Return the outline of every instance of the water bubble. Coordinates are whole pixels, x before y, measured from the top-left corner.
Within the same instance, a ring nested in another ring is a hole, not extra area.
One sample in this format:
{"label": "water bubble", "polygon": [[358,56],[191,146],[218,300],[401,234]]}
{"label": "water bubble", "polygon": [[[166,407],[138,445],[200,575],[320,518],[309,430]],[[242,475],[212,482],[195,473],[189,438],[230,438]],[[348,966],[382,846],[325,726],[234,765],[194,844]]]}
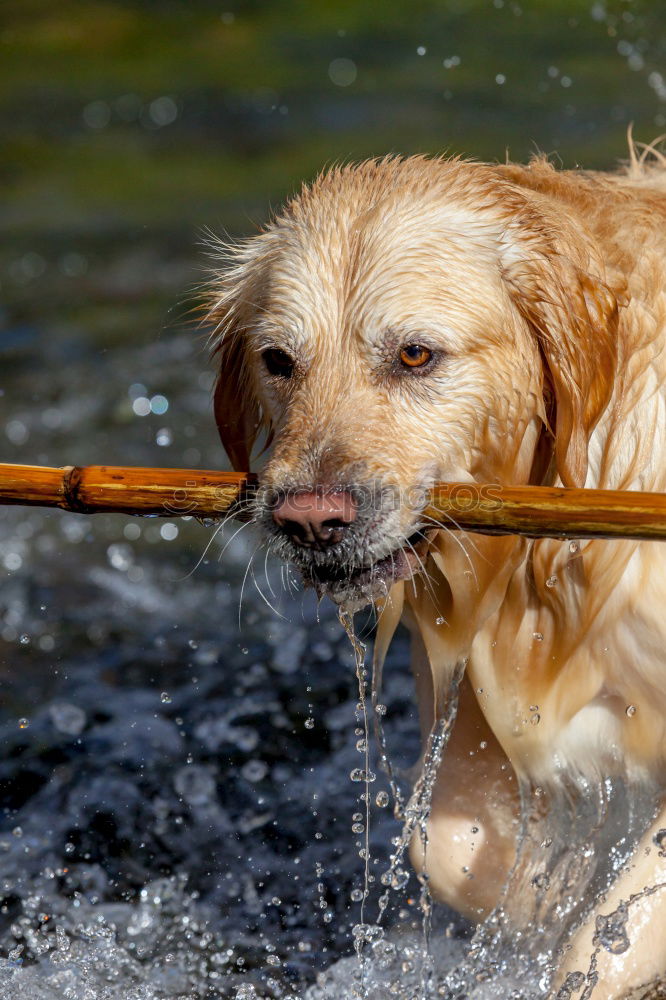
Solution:
{"label": "water bubble", "polygon": [[62,702],[56,702],[49,707],[49,715],[54,726],[57,731],[66,735],[77,736],[84,730],[87,720],[86,713],[79,707],[70,703]]}
{"label": "water bubble", "polygon": [[483,740],[479,743],[479,749],[483,750],[487,749],[488,745],[487,741]]}
{"label": "water bubble", "polygon": [[556,576],[552,575],[546,579],[545,584],[547,588],[553,588],[557,585],[558,581]]}
{"label": "water bubble", "polygon": [[165,447],[171,445],[173,441],[173,434],[170,428],[161,428],[157,431],[155,439],[158,446]]}
{"label": "water bubble", "polygon": [[440,616],[441,617],[436,618],[435,623],[436,625],[440,626],[446,623],[446,619],[445,618]]}
{"label": "water bubble", "polygon": [[253,759],[246,762],[241,769],[241,775],[247,780],[252,783],[258,782],[264,779],[268,773],[269,769],[267,764],[263,760]]}
{"label": "water bubble", "polygon": [[172,704],[172,699],[171,695],[167,692],[163,691],[160,696],[161,703],[166,704]]}
{"label": "water bubble", "polygon": [[179,769],[174,776],[174,787],[177,793],[188,805],[202,805],[210,801],[214,798],[216,790],[216,783],[214,777],[207,768],[197,765],[188,765]]}
{"label": "water bubble", "polygon": [[636,714],[637,708],[633,703],[627,706],[625,711],[626,715],[631,718]]}
{"label": "water bubble", "polygon": [[12,835],[18,839],[19,839],[23,836],[23,832],[22,827],[18,826],[12,829]]}
{"label": "water bubble", "polygon": [[315,725],[315,721],[313,717],[309,717],[305,719],[304,725],[306,729],[313,729]]}
{"label": "water bubble", "polygon": [[361,823],[354,823],[351,828],[353,833],[360,834],[365,831],[365,826]]}
{"label": "water bubble", "polygon": [[538,642],[544,641],[543,640],[543,634],[540,632],[537,631],[533,632],[533,639]]}
{"label": "water bubble", "polygon": [[353,889],[350,894],[350,897],[353,902],[359,902],[363,900],[364,894],[363,890],[359,889]]}
{"label": "water bubble", "polygon": [[541,718],[540,714],[536,713],[535,713],[531,716],[530,721],[531,725],[535,726],[539,724],[541,720]]}
{"label": "water bubble", "polygon": [[18,724],[19,728],[23,730],[28,728],[30,724],[29,720],[26,718],[21,718],[18,720]]}
{"label": "water bubble", "polygon": [[579,550],[580,547],[578,541],[573,540],[569,542],[568,549],[571,554],[576,554]]}
{"label": "water bubble", "polygon": [[267,964],[272,966],[277,967],[281,965],[281,961],[278,956],[273,954],[269,954],[266,959]]}
{"label": "water bubble", "polygon": [[376,796],[375,802],[378,807],[382,808],[386,807],[389,803],[389,794],[385,791],[379,791]]}
{"label": "water bubble", "polygon": [[341,87],[346,87],[354,83],[357,77],[357,69],[356,65],[351,59],[345,58],[338,58],[331,61],[328,68],[329,77],[334,84]]}
{"label": "water bubble", "polygon": [[387,711],[387,706],[383,704],[379,703],[375,706],[375,711],[378,715],[382,716],[386,715]]}
{"label": "water bubble", "polygon": [[356,745],[356,751],[363,753],[367,750],[367,740],[365,738],[357,740]]}
{"label": "water bubble", "polygon": [[22,645],[29,645],[31,641],[31,639],[29,635],[25,633],[24,633],[19,636],[19,643]]}
{"label": "water bubble", "polygon": [[176,539],[179,533],[179,529],[177,525],[172,522],[166,522],[160,526],[160,535],[164,540],[171,541]]}

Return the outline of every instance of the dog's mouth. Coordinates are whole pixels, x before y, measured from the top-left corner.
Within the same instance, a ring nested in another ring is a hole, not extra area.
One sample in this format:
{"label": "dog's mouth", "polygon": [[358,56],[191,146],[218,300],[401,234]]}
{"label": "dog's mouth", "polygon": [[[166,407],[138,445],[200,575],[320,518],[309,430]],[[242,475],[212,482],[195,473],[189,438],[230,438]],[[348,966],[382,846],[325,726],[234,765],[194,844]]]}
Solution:
{"label": "dog's mouth", "polygon": [[336,603],[357,609],[378,598],[386,595],[394,582],[410,578],[425,570],[425,562],[429,546],[436,529],[418,529],[387,555],[370,564],[353,567],[337,564],[312,565],[303,571],[304,581],[312,585],[319,597],[328,596]]}

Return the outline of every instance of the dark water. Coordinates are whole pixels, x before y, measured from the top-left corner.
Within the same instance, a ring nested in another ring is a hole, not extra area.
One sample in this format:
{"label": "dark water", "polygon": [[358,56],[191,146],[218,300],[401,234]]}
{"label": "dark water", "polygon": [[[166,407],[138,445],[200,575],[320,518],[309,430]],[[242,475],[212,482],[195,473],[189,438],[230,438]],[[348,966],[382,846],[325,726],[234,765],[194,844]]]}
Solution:
{"label": "dark water", "polygon": [[[608,166],[625,153],[625,127],[633,119],[637,138],[652,139],[665,125],[664,14],[647,3],[424,2],[415,5],[250,3],[6,3],[2,30],[0,266],[0,461],[54,464],[114,463],[216,468],[226,465],[210,416],[211,375],[201,335],[182,321],[202,278],[201,227],[250,233],[277,201],[328,160],[392,152],[455,150],[493,159],[558,148],[567,165]],[[0,999],[139,1000],[267,996],[300,996],[323,969],[347,955],[311,997],[347,997],[357,988],[353,929],[359,920],[365,834],[352,831],[366,811],[350,772],[359,767],[357,693],[352,650],[332,608],[288,588],[277,566],[265,566],[249,530],[219,532],[197,523],[0,509],[0,950]],[[391,895],[385,922],[392,931],[370,943],[378,995],[418,996],[422,963],[418,882],[413,877]],[[397,766],[411,764],[419,752],[404,636],[399,634],[389,654],[384,695],[387,734]],[[388,807],[372,805],[369,910],[374,914],[398,825]],[[432,938],[441,968],[459,957],[462,925],[438,908]],[[376,764],[372,800],[388,787]]]}
{"label": "dark water", "polygon": [[[351,894],[362,874],[352,826],[359,791],[348,775],[358,764],[352,651],[333,611],[301,595],[281,596],[280,572],[258,556],[239,596],[254,541],[237,524],[216,535],[203,562],[198,563],[213,531],[197,524],[13,510],[3,512],[3,712],[0,787],[4,810],[0,848],[3,942],[11,957],[0,972],[0,996],[62,996],[63,975],[77,999],[86,997],[131,996],[233,996],[235,983],[274,980],[277,995],[312,978],[316,970],[350,947],[350,928],[355,919]],[[198,356],[190,338],[175,337],[143,351],[118,351],[114,363],[116,389],[124,364],[149,376],[171,403],[166,415],[128,418],[115,429],[133,461],[148,461],[160,450],[153,433],[204,422],[209,390],[198,386]],[[400,665],[387,687],[388,721],[406,757],[417,755],[415,721],[407,711],[410,684]],[[58,372],[59,388],[76,394],[76,409],[94,424],[107,407],[104,386],[86,385],[76,367]],[[372,856],[387,856],[392,824],[385,809],[378,809],[372,828]],[[35,421],[28,438],[37,455],[49,435]],[[199,435],[193,438],[205,464],[216,464]],[[46,369],[29,374],[33,385],[55,381]],[[281,609],[282,618],[264,602],[257,589]],[[116,401],[119,413],[128,401],[126,388]],[[407,655],[399,641],[395,664]]]}

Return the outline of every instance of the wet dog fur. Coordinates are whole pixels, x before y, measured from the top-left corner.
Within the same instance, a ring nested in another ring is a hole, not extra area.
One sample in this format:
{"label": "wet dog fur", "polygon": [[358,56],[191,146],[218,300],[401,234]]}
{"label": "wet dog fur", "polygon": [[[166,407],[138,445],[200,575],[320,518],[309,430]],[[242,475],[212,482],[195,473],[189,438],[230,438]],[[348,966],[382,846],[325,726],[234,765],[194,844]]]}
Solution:
{"label": "wet dog fur", "polygon": [[[223,442],[234,467],[247,470],[258,437],[273,443],[261,476],[257,518],[274,552],[298,565],[305,579],[339,603],[356,607],[373,601],[380,609],[378,644],[385,646],[400,617],[412,631],[417,692],[424,739],[430,731],[456,663],[467,660],[458,718],[433,799],[427,867],[433,892],[475,920],[492,910],[515,857],[519,782],[549,788],[566,773],[597,784],[620,771],[629,782],[662,784],[666,741],[666,549],[660,543],[536,540],[435,531],[423,520],[424,499],[433,481],[580,486],[666,492],[666,167],[654,151],[639,158],[632,146],[631,162],[616,174],[556,170],[542,158],[527,166],[478,164],[458,159],[392,158],[332,169],[304,188],[259,235],[226,250],[212,286],[211,309],[218,368],[215,411]],[[296,547],[271,517],[271,492],[321,488],[365,490],[358,518],[339,546],[315,552]],[[599,954],[597,996],[614,997],[666,973],[666,893],[657,892],[634,907],[628,926],[634,946],[624,955]],[[666,879],[666,861],[653,846],[654,831],[666,826],[663,807],[604,905]],[[590,917],[570,940],[561,970],[587,969],[595,929]],[[422,344],[430,355],[426,370],[405,370],[395,361],[404,345]],[[278,350],[292,361],[289,377],[270,374],[265,352]]]}

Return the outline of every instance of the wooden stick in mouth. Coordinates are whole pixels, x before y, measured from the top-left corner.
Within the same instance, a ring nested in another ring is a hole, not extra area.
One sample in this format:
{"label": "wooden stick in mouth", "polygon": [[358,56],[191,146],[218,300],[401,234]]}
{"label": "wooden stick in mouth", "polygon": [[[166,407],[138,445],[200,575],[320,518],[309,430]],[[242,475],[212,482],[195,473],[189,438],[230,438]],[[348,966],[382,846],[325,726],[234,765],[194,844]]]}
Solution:
{"label": "wooden stick in mouth", "polygon": [[[438,483],[430,490],[425,514],[447,528],[490,534],[513,534],[531,537],[588,538],[655,540],[666,539],[666,494],[570,488],[467,483]],[[198,518],[247,517],[247,508],[256,487],[255,475],[228,471],[102,466],[70,466],[62,468],[0,464],[0,504],[53,507],[84,514],[107,512],[168,517],[193,516]]]}

